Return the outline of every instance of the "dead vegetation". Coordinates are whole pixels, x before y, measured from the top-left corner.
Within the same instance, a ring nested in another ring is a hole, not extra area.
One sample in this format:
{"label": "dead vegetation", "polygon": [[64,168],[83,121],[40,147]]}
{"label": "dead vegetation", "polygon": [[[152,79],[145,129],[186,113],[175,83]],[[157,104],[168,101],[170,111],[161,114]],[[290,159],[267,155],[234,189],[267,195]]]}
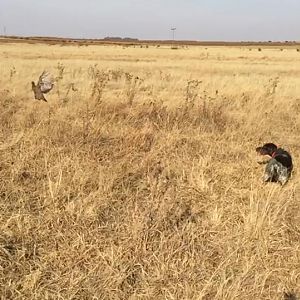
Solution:
{"label": "dead vegetation", "polygon": [[[51,66],[57,82],[48,99],[50,104],[33,101],[29,85],[28,91],[12,89],[17,84],[26,87],[28,78],[39,73],[45,62],[30,68],[31,61],[24,62],[17,46],[7,45],[13,58],[4,64],[12,67],[3,69],[0,96],[0,209],[0,294],[2,299],[246,299],[295,299],[300,292],[299,229],[300,212],[297,163],[299,156],[298,134],[300,127],[298,100],[299,82],[294,66],[300,64],[299,58],[287,57],[285,51],[263,52],[267,57],[261,67],[259,54],[255,51],[243,53],[251,63],[241,64],[239,58],[242,50],[230,49],[225,52],[209,49],[209,58],[199,61],[201,49],[170,51],[153,64],[150,53],[149,62],[127,63],[128,59],[143,56],[145,49],[128,49],[127,56],[118,48],[59,49],[62,58],[58,65],[51,57],[51,48],[46,65]],[[262,168],[257,164],[254,150],[257,145],[269,141],[277,142],[292,152],[295,162],[295,173],[285,189],[273,184],[261,185]],[[100,63],[87,56],[79,62],[73,62],[66,51],[83,51],[82,56],[97,50],[107,60]],[[35,56],[36,46],[23,46]],[[268,64],[275,59],[280,65]],[[222,60],[215,60],[222,55]]]}

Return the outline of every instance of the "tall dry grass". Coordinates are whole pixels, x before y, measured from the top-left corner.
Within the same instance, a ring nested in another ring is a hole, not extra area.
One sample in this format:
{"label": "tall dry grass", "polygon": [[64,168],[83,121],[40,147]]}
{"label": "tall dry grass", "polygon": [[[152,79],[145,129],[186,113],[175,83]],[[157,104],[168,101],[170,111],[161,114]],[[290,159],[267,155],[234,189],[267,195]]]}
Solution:
{"label": "tall dry grass", "polygon": [[[246,48],[191,47],[174,51],[163,46],[159,48],[131,48],[96,46],[89,47],[6,44],[0,47],[0,128],[0,294],[2,299],[254,299],[290,299],[300,293],[300,210],[297,162],[299,158],[300,96],[300,57],[296,49],[251,51]],[[295,171],[288,185],[283,188],[275,184],[262,185],[262,169],[253,150],[262,143],[271,141],[280,144],[294,155]],[[46,68],[56,77],[56,84],[46,103],[34,101],[29,83]]]}

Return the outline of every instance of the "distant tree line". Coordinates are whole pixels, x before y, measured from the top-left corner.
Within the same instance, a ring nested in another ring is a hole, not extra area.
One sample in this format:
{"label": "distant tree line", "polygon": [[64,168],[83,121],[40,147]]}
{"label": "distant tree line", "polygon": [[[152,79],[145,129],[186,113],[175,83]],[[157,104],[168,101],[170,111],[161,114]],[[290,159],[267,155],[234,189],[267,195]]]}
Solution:
{"label": "distant tree line", "polygon": [[136,38],[124,37],[126,38],[118,37],[105,37],[104,40],[109,41],[118,41],[133,42],[137,42],[140,40]]}

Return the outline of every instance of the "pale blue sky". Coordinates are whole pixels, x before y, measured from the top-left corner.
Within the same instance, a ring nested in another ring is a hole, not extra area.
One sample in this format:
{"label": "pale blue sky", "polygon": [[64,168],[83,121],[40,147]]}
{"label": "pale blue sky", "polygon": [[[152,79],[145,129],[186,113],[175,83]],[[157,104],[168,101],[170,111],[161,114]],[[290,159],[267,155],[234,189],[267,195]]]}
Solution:
{"label": "pale blue sky", "polygon": [[4,25],[8,35],[42,36],[54,36],[86,38],[102,38],[106,36],[136,37],[142,39],[168,39],[172,37],[170,29],[173,25],[177,28],[176,39],[207,40],[225,40],[229,41],[252,40],[300,40],[300,0],[181,0],[47,0],[0,0],[0,33],[4,34]]}

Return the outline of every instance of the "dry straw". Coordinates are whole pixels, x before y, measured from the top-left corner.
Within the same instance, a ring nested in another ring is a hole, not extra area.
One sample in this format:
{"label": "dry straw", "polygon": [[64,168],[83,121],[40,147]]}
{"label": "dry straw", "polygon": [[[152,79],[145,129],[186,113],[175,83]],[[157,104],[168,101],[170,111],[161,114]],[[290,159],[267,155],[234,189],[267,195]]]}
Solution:
{"label": "dry straw", "polygon": [[[300,292],[300,268],[299,247],[300,209],[297,164],[299,153],[300,108],[299,103],[300,87],[299,80],[300,58],[297,52],[266,48],[260,53],[247,48],[195,47],[173,51],[166,47],[138,48],[113,46],[56,46],[20,44],[2,44],[0,50],[1,70],[0,111],[0,299],[220,299],[295,299]],[[295,171],[289,183],[283,188],[275,184],[262,185],[262,166],[256,163],[255,147],[265,142],[276,142],[294,154]],[[34,101],[29,82],[46,68],[56,77],[55,87],[48,95],[48,103]]]}

